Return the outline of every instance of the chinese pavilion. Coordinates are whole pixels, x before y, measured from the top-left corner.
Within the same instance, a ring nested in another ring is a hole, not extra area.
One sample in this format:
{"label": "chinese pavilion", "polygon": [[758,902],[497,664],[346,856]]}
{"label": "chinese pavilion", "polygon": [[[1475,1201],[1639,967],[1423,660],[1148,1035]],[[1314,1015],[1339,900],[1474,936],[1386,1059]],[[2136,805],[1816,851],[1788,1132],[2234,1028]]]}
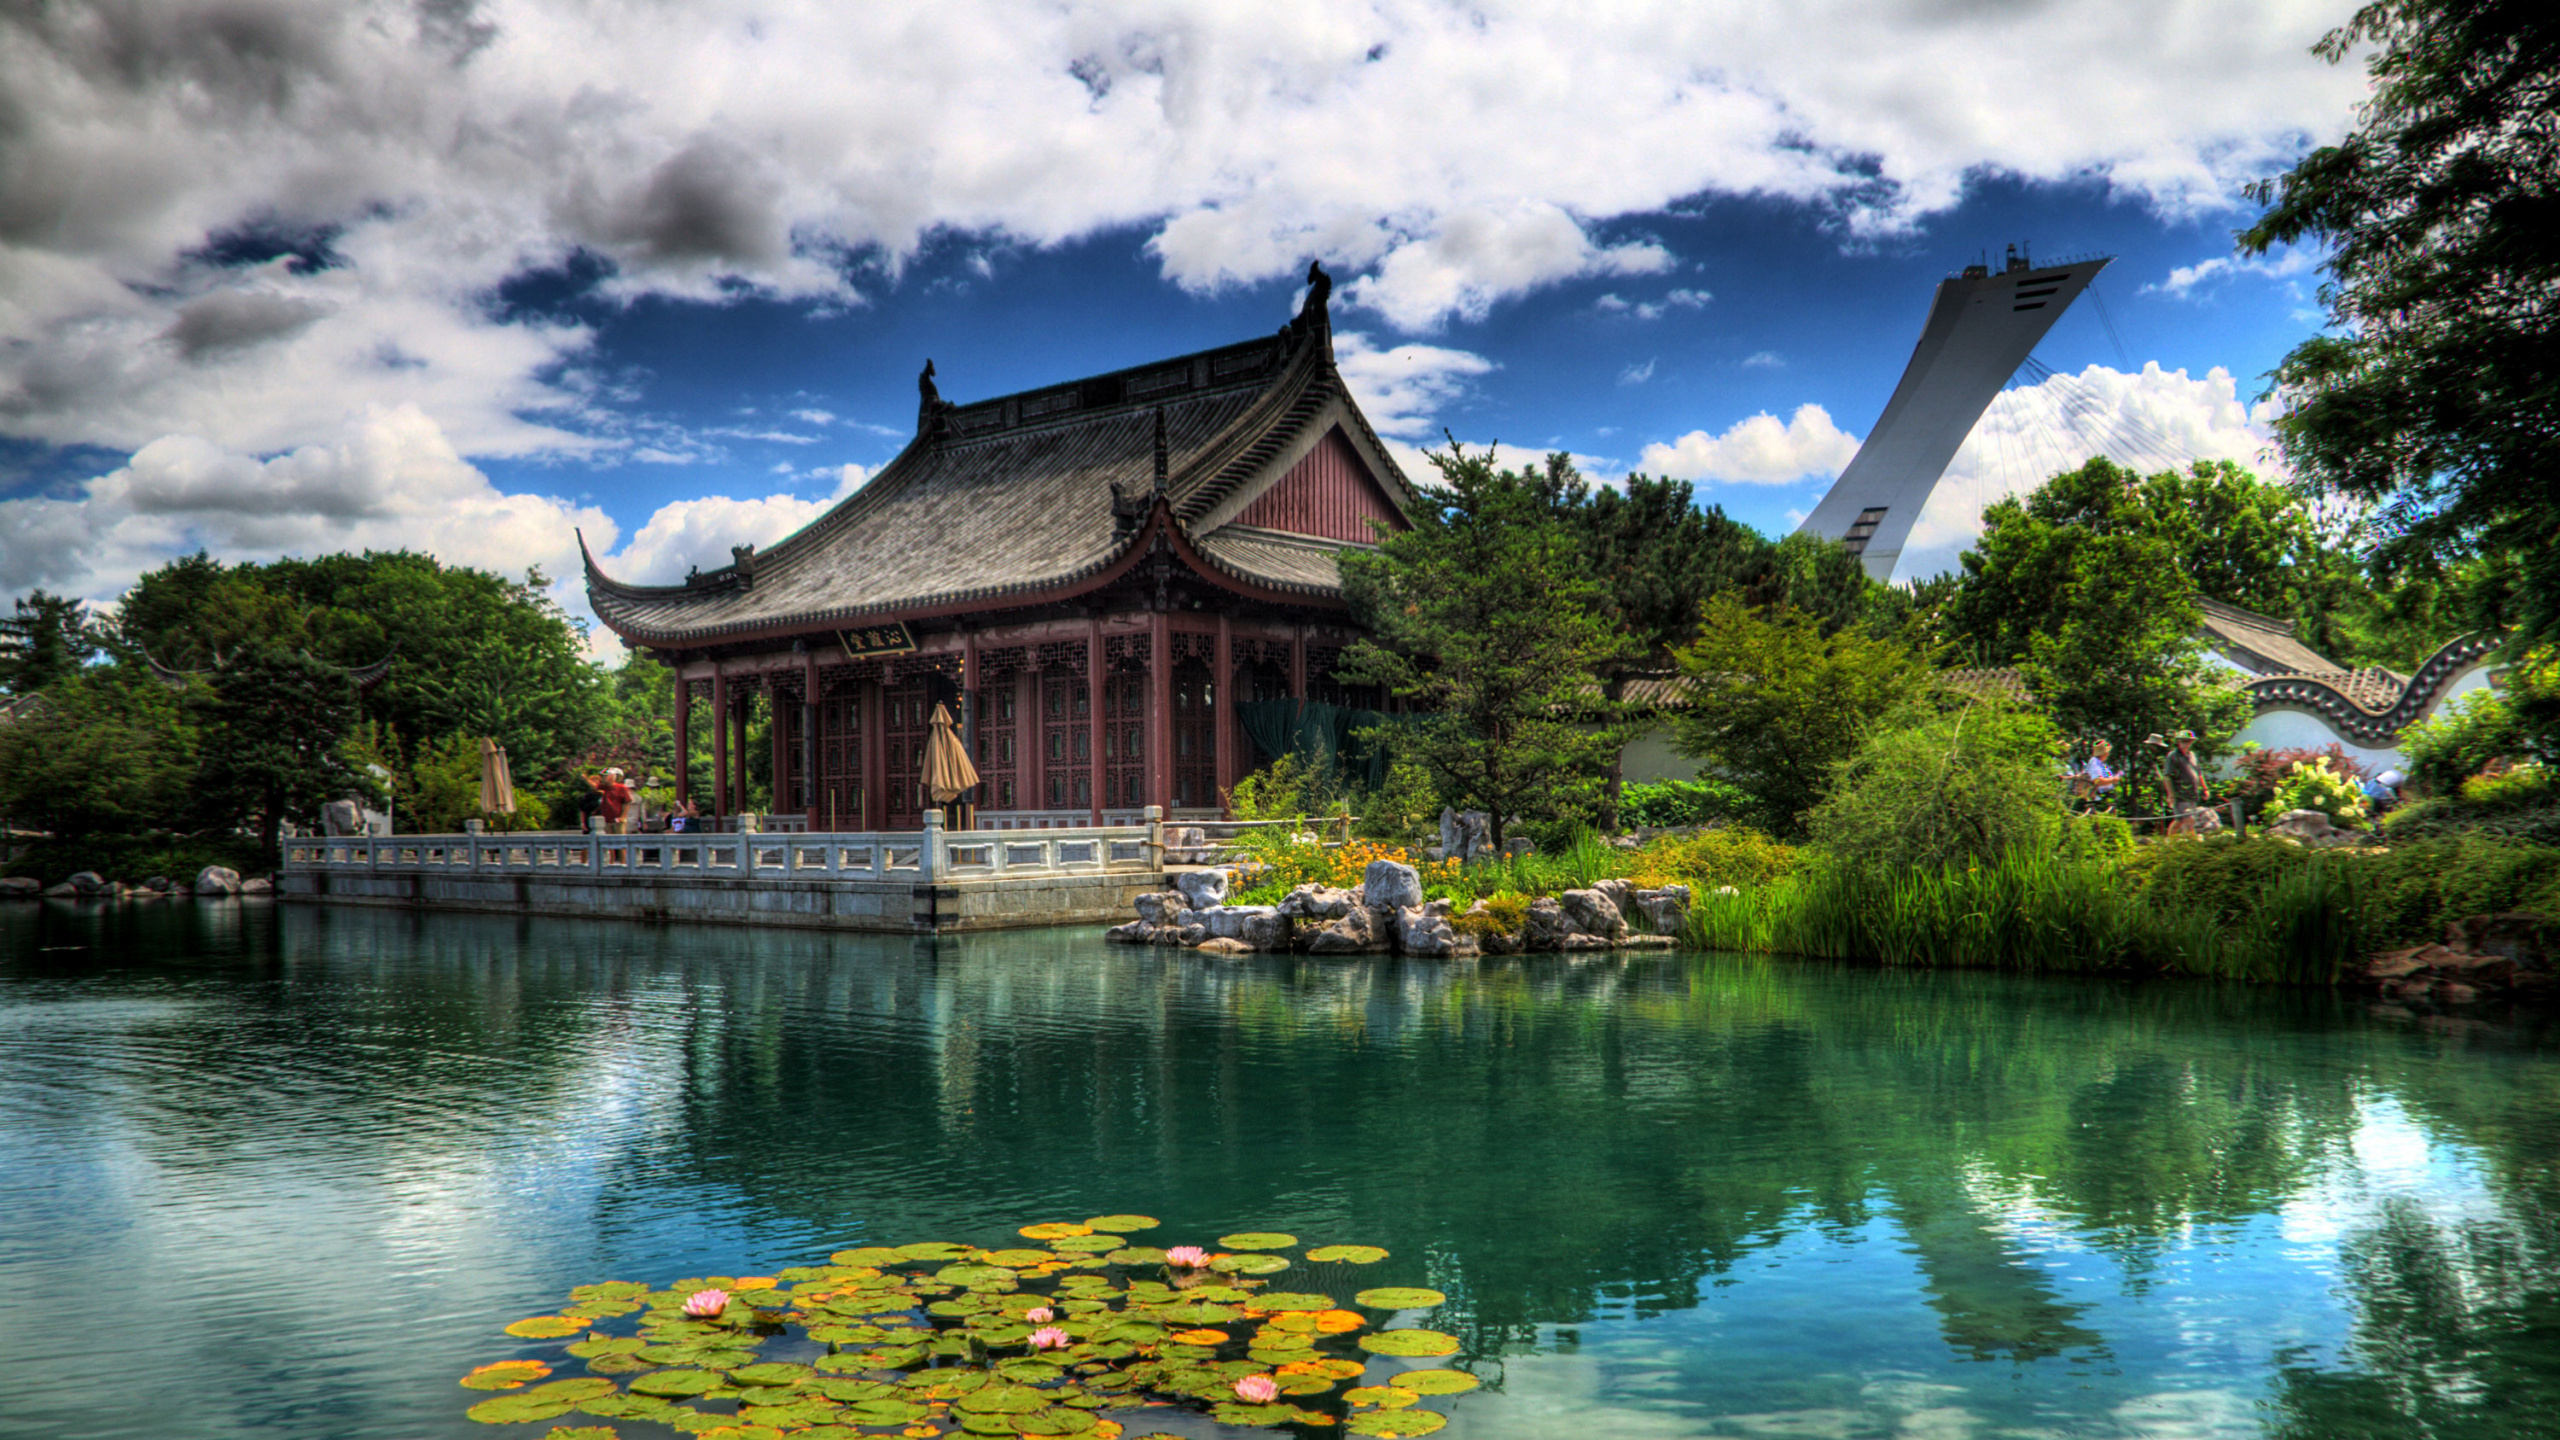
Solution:
{"label": "chinese pavilion", "polygon": [[915,438],[856,493],[770,550],[737,547],[731,565],[664,586],[626,585],[584,560],[593,610],[613,632],[676,671],[676,750],[684,756],[698,702],[714,727],[709,795],[680,770],[678,792],[723,814],[744,808],[747,720],[755,694],[770,703],[775,809],[823,830],[915,829],[928,803],[919,783],[933,705],[956,702],[980,776],[981,827],[1128,823],[1147,804],[1174,818],[1213,816],[1254,753],[1235,712],[1238,703],[1285,698],[1374,705],[1374,697],[1332,681],[1333,661],[1352,638],[1337,562],[1343,551],[1407,524],[1419,499],[1349,395],[1332,357],[1325,276],[1311,268],[1307,303],[1277,335],[963,406],[941,400],[927,362]]}

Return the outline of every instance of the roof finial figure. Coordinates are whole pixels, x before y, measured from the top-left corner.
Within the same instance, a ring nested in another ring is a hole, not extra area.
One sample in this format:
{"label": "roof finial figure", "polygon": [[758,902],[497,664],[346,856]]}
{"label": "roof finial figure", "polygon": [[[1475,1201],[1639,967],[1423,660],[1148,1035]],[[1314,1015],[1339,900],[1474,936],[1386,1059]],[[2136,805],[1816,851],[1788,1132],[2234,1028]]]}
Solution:
{"label": "roof finial figure", "polygon": [[1317,261],[1311,261],[1306,277],[1308,292],[1301,309],[1299,317],[1302,321],[1326,315],[1333,282]]}
{"label": "roof finial figure", "polygon": [[936,372],[933,362],[929,357],[918,377],[920,397],[918,417],[918,433],[920,437],[931,439],[940,431],[942,418],[951,407],[939,394],[934,378]]}

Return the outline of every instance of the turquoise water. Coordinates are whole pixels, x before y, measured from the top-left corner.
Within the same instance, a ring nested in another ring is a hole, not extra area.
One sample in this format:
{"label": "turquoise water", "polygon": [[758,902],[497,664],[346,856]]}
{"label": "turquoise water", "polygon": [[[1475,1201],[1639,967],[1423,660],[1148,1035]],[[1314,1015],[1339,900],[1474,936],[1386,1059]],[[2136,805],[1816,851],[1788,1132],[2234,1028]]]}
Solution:
{"label": "turquoise water", "polygon": [[934,942],[275,907],[255,903],[93,911],[23,905],[0,912],[0,1426],[7,1436],[538,1437],[550,1426],[474,1426],[455,1378],[477,1363],[556,1350],[499,1333],[586,1280],[770,1272],[852,1244],[934,1238],[993,1243],[1026,1222],[1132,1210],[1164,1218],[1160,1244],[1261,1228],[1390,1248],[1368,1283],[1434,1285],[1484,1390],[1443,1401],[1453,1437],[2511,1436],[2560,1433],[2560,1044],[2526,1017],[2426,1022],[2319,995],[1960,974],[1922,975],[1702,956],[1438,963],[1231,961],[1110,947],[1070,930]]}

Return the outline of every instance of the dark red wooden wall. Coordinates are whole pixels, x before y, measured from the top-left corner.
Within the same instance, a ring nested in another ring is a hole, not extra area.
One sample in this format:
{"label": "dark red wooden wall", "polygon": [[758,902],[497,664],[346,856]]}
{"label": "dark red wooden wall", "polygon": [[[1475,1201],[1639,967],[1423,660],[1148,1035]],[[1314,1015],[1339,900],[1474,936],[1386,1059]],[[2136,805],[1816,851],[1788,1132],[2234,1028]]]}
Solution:
{"label": "dark red wooden wall", "polygon": [[1330,430],[1287,474],[1256,498],[1236,518],[1237,523],[1298,534],[1365,543],[1376,537],[1368,521],[1377,520],[1396,530],[1407,528],[1341,430]]}

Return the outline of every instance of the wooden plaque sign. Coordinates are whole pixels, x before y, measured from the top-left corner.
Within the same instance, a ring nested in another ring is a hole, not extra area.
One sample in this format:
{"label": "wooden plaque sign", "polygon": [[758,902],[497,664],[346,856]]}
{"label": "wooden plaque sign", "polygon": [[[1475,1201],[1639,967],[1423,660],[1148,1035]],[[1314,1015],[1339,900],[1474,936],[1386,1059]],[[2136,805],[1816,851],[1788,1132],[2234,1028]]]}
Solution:
{"label": "wooden plaque sign", "polygon": [[917,648],[913,637],[903,621],[893,621],[838,633],[839,642],[848,660],[909,653]]}

